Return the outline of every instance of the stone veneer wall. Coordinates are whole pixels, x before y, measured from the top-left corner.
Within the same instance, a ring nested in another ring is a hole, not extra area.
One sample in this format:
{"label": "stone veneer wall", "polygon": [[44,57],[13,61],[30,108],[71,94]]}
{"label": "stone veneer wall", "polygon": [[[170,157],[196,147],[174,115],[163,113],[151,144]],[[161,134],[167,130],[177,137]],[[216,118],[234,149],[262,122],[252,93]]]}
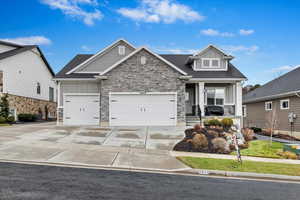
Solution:
{"label": "stone veneer wall", "polygon": [[37,114],[39,113],[39,109],[42,111],[43,115],[43,117],[41,118],[45,119],[45,106],[47,106],[48,110],[48,112],[52,118],[56,118],[57,104],[58,103],[54,102],[25,97],[8,94],[9,107],[12,108],[16,109],[17,113],[17,114],[24,113]]}
{"label": "stone veneer wall", "polygon": [[[178,123],[185,123],[185,82],[178,78],[183,75],[159,59],[148,52],[144,50],[142,50],[106,74],[108,78],[107,80],[102,80],[100,85],[101,91],[101,123],[107,123],[109,120],[109,92],[139,92],[143,93],[150,92],[177,92],[177,119]],[[146,65],[141,65],[141,56],[146,56]]]}

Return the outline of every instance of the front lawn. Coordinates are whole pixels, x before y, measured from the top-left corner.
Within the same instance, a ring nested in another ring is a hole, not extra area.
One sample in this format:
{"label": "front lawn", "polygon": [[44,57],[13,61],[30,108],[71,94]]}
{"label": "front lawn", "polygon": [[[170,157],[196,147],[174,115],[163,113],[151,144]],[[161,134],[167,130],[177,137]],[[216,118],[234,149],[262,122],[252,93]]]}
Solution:
{"label": "front lawn", "polygon": [[0,127],[3,126],[12,126],[9,124],[5,124],[7,123],[2,124],[1,122]]}
{"label": "front lawn", "polygon": [[[241,150],[241,155],[244,156],[264,157],[269,158],[284,158],[277,153],[283,151],[283,144],[278,142],[272,142],[272,144],[270,147],[270,141],[255,140],[250,142],[249,143],[249,147],[246,149]],[[235,152],[230,153],[235,156],[236,152]]]}
{"label": "front lawn", "polygon": [[205,169],[216,170],[232,171],[247,172],[259,173],[276,174],[300,176],[300,165],[293,164],[273,163],[260,162],[250,161],[245,161],[241,164],[236,161],[237,160],[221,159],[204,158],[188,157],[178,157],[178,159],[187,165],[193,168]]}

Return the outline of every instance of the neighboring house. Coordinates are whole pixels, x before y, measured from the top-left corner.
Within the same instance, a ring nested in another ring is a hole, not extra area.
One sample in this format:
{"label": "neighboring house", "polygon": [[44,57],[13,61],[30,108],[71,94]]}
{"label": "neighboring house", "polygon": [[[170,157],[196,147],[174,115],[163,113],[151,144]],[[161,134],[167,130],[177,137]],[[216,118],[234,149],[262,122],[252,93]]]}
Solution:
{"label": "neighboring house", "polygon": [[80,54],[74,57],[56,76],[59,96],[58,101],[59,122],[68,125],[95,125],[108,126],[137,125],[166,125],[170,126],[181,125],[191,122],[199,121],[197,107],[201,109],[203,118],[205,114],[204,110],[207,105],[217,105],[225,109],[225,116],[233,117],[239,125],[242,117],[242,89],[241,82],[247,78],[229,62],[233,57],[211,45],[193,55],[158,55],[145,47],[137,48],[126,41],[121,39],[96,54]]}
{"label": "neighboring house", "polygon": [[8,97],[11,114],[17,117],[18,114],[25,113],[37,114],[44,119],[48,117],[52,118],[56,117],[56,83],[53,79],[55,75],[38,46],[34,45],[20,45],[8,42],[0,41],[0,94],[8,93]]}
{"label": "neighboring house", "polygon": [[[250,127],[271,128],[272,126],[272,122],[276,121],[275,129],[282,132],[290,132],[292,127],[293,131],[300,133],[300,67],[299,67],[277,78],[254,90],[250,92],[243,96],[244,120],[244,126]],[[293,118],[293,127],[290,122],[292,116]]]}

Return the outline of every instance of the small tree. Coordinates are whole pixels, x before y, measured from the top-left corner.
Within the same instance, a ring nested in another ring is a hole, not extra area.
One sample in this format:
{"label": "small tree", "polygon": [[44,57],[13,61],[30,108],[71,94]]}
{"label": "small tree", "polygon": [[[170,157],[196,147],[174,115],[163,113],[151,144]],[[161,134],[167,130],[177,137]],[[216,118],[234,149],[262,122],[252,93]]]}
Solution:
{"label": "small tree", "polygon": [[7,119],[9,115],[9,107],[8,96],[7,94],[3,94],[5,95],[1,96],[0,103],[0,116],[5,117],[3,118]]}
{"label": "small tree", "polygon": [[277,108],[276,103],[273,108],[273,104],[272,106],[272,110],[268,113],[267,118],[267,126],[269,127],[270,131],[270,146],[272,145],[272,141],[275,128],[276,129],[278,121],[277,110]]}

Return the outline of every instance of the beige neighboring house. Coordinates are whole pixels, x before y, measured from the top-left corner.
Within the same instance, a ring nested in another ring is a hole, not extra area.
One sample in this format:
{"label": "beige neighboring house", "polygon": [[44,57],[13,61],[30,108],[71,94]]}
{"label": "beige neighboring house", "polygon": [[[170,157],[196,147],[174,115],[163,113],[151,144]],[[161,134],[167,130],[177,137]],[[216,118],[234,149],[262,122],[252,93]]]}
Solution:
{"label": "beige neighboring house", "polygon": [[279,77],[252,91],[248,93],[243,96],[243,106],[244,126],[249,127],[270,128],[272,119],[276,121],[275,128],[278,131],[282,133],[286,133],[290,134],[292,130],[294,135],[300,136],[300,66],[295,69]]}
{"label": "beige neighboring house", "polygon": [[35,45],[21,45],[3,41],[0,41],[0,95],[8,94],[9,105],[11,114],[17,117],[18,114],[25,113],[37,114],[43,119],[56,117],[56,83],[53,79],[55,75],[39,47]]}

